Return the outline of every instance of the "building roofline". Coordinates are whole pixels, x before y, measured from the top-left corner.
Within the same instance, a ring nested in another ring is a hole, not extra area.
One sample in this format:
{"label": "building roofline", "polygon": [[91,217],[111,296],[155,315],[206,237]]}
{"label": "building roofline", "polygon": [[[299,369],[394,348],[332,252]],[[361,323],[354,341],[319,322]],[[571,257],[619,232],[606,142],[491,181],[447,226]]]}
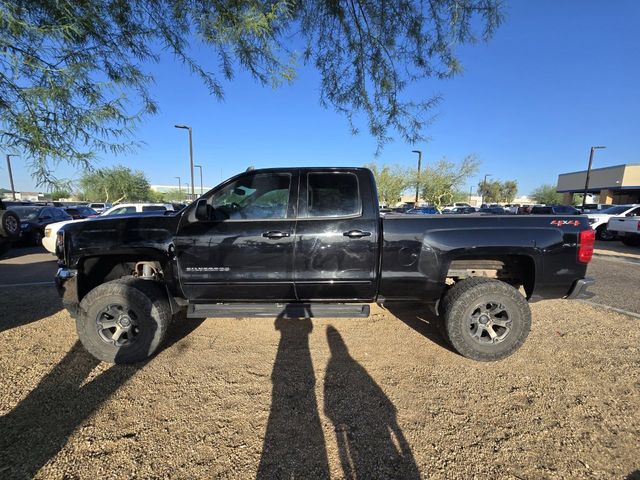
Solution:
{"label": "building roofline", "polygon": [[[591,169],[591,172],[610,169],[618,168],[622,167],[625,168],[631,166],[640,166],[640,163],[625,163],[627,164],[622,164],[604,167],[594,168]],[[587,169],[583,170],[571,172],[562,173],[557,176],[562,176],[575,174],[580,173],[585,173],[586,175]]]}

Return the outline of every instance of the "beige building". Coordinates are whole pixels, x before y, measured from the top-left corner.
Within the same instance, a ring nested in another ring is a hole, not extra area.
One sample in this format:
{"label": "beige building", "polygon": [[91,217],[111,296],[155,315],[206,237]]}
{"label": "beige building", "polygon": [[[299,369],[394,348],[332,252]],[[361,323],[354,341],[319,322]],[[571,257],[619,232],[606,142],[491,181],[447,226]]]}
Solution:
{"label": "beige building", "polygon": [[[613,204],[640,203],[640,163],[633,163],[592,169],[587,192],[599,197],[598,203]],[[564,194],[563,204],[570,204],[574,193],[584,193],[587,170],[576,172],[566,173],[558,175],[557,191]]]}

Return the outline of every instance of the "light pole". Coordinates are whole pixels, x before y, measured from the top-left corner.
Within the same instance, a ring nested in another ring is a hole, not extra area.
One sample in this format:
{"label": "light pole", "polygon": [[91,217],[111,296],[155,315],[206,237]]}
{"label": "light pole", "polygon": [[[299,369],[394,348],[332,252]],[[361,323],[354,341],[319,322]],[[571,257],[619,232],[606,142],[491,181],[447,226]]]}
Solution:
{"label": "light pole", "polygon": [[592,146],[590,150],[589,162],[586,176],[585,185],[583,196],[582,207],[582,211],[584,212],[586,201],[586,197],[589,185],[591,169],[595,150],[607,148],[604,146]]}
{"label": "light pole", "polygon": [[173,178],[179,179],[178,180],[179,195],[181,195],[182,191],[182,188],[181,177],[177,176]]}
{"label": "light pole", "polygon": [[200,174],[200,187],[201,191],[200,195],[203,195],[203,183],[202,166],[200,165],[195,165],[193,166],[199,168]]}
{"label": "light pole", "polygon": [[15,191],[11,165],[10,158],[12,157],[16,157],[19,155],[13,154],[7,154],[6,157],[7,165],[9,176],[13,200],[16,200],[16,193]]}
{"label": "light pole", "polygon": [[415,202],[414,207],[418,207],[419,191],[419,183],[420,179],[421,165],[422,151],[418,150],[413,150],[412,153],[417,153],[418,155],[418,161],[417,172],[416,185]]}
{"label": "light pole", "polygon": [[482,189],[481,202],[481,206],[484,202],[484,192],[486,189],[487,176],[488,177],[493,175],[491,174],[486,174],[485,173],[484,178],[482,185],[483,191]]}
{"label": "light pole", "polygon": [[189,133],[189,142],[190,164],[191,190],[191,200],[193,200],[195,196],[194,187],[194,166],[193,159],[192,136],[192,128],[189,126],[181,124],[177,124],[174,128],[187,129]]}

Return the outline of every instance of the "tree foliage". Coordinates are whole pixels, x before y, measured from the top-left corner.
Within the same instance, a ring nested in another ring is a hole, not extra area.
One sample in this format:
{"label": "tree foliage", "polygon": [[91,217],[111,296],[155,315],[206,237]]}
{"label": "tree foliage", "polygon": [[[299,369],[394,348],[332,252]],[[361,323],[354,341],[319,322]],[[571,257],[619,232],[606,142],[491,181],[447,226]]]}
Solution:
{"label": "tree foliage", "polygon": [[504,181],[496,180],[490,180],[486,181],[479,181],[477,193],[482,196],[485,203],[491,203],[500,202],[511,203],[515,198],[517,194],[518,188],[516,180],[508,180]]}
{"label": "tree foliage", "polygon": [[114,166],[116,167],[100,169],[85,173],[80,180],[80,185],[83,191],[85,200],[90,201],[107,202],[116,203],[124,201],[144,201],[150,199],[150,185],[143,172],[139,171],[132,171],[130,168],[122,166]]}
{"label": "tree foliage", "polygon": [[411,171],[398,166],[392,166],[384,165],[381,167],[374,163],[364,165],[372,171],[376,182],[378,196],[380,204],[387,206],[395,206],[401,199],[402,194],[410,184],[414,177]]}
{"label": "tree foliage", "polygon": [[52,191],[51,196],[51,197],[53,201],[57,201],[64,198],[69,198],[72,196],[72,192],[70,190],[62,189],[57,189]]}
{"label": "tree foliage", "polygon": [[[454,49],[460,44],[489,39],[501,21],[500,0],[439,0],[435,1],[307,0],[0,0],[0,148],[13,149],[32,159],[34,173],[41,183],[55,181],[50,172],[55,162],[64,161],[83,168],[92,166],[96,155],[102,152],[120,153],[134,146],[131,133],[143,115],[157,113],[158,107],[149,90],[153,77],[148,67],[166,50],[201,79],[215,97],[223,98],[223,82],[233,78],[237,70],[246,70],[262,85],[276,85],[293,79],[299,63],[312,65],[320,72],[320,103],[345,115],[355,132],[362,117],[381,147],[395,132],[408,143],[420,140],[438,96],[410,99],[406,93],[409,84],[425,78],[447,79],[462,71]],[[207,64],[218,64],[218,70],[211,72],[191,54],[203,45]],[[295,52],[290,45],[304,45],[302,52]]]}
{"label": "tree foliage", "polygon": [[562,195],[556,191],[556,186],[549,184],[545,184],[538,187],[531,193],[531,197],[535,202],[543,204],[557,204],[561,203],[562,199]]}
{"label": "tree foliage", "polygon": [[421,197],[430,204],[438,208],[442,207],[453,202],[456,197],[463,189],[469,177],[476,173],[480,164],[474,155],[469,155],[457,164],[444,158],[432,165],[427,165],[425,169],[421,174],[419,178]]}

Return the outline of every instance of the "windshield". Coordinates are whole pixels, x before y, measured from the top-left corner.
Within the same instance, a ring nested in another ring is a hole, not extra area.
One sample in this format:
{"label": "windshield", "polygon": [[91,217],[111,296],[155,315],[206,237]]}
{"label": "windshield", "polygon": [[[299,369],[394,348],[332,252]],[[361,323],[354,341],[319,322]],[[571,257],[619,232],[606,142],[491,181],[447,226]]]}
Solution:
{"label": "windshield", "polygon": [[35,207],[13,207],[12,210],[18,215],[21,220],[31,220],[37,218],[41,208]]}
{"label": "windshield", "polygon": [[601,211],[600,213],[610,215],[618,215],[623,213],[629,209],[631,207],[625,206],[613,206],[615,207],[610,207],[606,209]]}

